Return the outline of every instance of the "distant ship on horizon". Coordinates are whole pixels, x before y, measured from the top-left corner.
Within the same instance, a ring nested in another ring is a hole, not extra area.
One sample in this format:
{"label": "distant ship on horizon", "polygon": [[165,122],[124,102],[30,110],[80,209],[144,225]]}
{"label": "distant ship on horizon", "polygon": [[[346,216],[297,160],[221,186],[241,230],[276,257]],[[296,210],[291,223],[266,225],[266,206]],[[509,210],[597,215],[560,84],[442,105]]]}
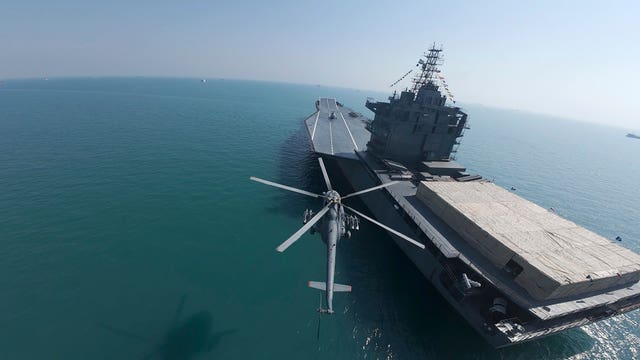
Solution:
{"label": "distant ship on horizon", "polygon": [[633,133],[628,133],[626,136],[630,138],[640,139],[640,136]]}

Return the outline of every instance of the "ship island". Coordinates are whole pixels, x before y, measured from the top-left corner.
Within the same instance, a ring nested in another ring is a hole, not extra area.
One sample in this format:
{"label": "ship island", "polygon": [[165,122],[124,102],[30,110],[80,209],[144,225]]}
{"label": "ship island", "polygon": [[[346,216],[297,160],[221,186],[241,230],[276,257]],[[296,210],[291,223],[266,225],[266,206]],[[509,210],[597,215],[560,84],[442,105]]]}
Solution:
{"label": "ship island", "polygon": [[419,59],[410,87],[389,97],[387,101],[366,100],[365,106],[375,114],[373,121],[332,98],[320,98],[315,103],[316,111],[304,120],[312,151],[341,172],[355,191],[391,182],[395,184],[360,196],[370,213],[383,223],[424,244],[426,249],[421,249],[390,233],[390,237],[446,301],[493,347],[500,348],[540,338],[622,314],[640,308],[640,255],[549,210],[531,202],[479,175],[468,173],[465,167],[455,160],[455,154],[468,124],[468,115],[447,96],[448,91],[438,80],[442,63],[442,48],[434,45]]}

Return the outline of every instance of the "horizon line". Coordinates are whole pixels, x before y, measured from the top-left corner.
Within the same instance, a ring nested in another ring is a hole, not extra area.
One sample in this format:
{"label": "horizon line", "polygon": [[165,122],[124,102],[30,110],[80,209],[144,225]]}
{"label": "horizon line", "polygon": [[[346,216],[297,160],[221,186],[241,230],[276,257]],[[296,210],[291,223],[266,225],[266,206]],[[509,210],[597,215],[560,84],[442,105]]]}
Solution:
{"label": "horizon line", "polygon": [[[135,78],[158,79],[194,80],[243,81],[306,86],[315,87],[323,87],[348,90],[363,92],[374,92],[382,94],[384,90],[368,89],[351,87],[317,83],[294,82],[282,80],[254,79],[231,77],[209,76],[205,77],[164,75],[55,75],[50,77],[42,76],[5,78],[0,78],[0,90],[3,90],[1,84],[10,81],[30,81],[43,80],[41,81],[72,79],[116,79]],[[588,120],[572,118],[561,115],[511,107],[473,102],[457,101],[460,103],[469,106],[475,106],[484,107],[507,111],[521,112],[536,115],[551,117],[561,120],[598,125],[620,129],[627,131],[635,132],[639,131],[623,125],[611,124]],[[463,108],[461,105],[457,107]]]}

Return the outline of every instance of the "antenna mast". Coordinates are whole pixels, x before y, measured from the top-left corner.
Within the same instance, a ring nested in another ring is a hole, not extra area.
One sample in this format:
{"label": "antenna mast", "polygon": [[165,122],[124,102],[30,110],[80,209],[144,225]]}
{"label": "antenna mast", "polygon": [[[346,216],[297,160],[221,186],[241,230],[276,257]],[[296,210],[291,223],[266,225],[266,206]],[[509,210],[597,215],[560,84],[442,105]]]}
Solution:
{"label": "antenna mast", "polygon": [[420,67],[420,73],[413,78],[413,83],[412,92],[416,94],[422,86],[429,84],[433,86],[437,89],[438,87],[435,82],[435,74],[441,71],[437,68],[444,62],[441,56],[442,46],[436,47],[435,42],[428,51],[429,52],[424,53],[422,57],[418,62],[417,67]]}

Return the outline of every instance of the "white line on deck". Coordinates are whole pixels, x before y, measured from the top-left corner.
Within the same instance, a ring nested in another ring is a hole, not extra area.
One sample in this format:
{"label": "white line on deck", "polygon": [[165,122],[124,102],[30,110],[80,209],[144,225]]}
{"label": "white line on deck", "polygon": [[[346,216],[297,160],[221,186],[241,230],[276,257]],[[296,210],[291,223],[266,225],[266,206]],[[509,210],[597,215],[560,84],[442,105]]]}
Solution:
{"label": "white line on deck", "polygon": [[315,133],[317,124],[318,123],[319,113],[320,115],[320,111],[319,108],[317,112],[313,129],[311,136],[311,140],[315,139],[314,138]]}
{"label": "white line on deck", "polygon": [[342,112],[339,112],[340,115],[344,123],[349,134],[354,145],[356,152],[358,149],[358,147],[354,139],[350,130],[344,117],[342,114]]}
{"label": "white line on deck", "polygon": [[330,139],[331,153],[333,156],[334,154],[333,140],[331,120],[329,120]]}

